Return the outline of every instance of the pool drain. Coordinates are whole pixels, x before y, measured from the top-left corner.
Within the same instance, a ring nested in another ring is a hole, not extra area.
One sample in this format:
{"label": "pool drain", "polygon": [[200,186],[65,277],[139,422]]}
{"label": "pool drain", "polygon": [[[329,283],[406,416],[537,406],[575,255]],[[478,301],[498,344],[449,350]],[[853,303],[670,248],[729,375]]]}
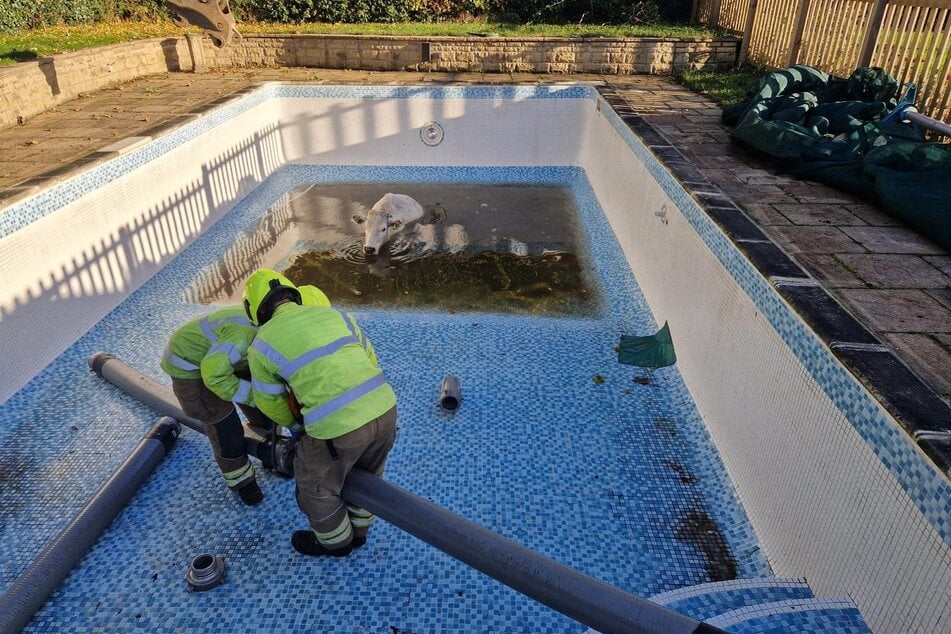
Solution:
{"label": "pool drain", "polygon": [[217,586],[223,583],[225,575],[225,563],[223,557],[205,553],[197,556],[193,559],[186,574],[186,580],[192,589],[198,591],[208,590]]}
{"label": "pool drain", "polygon": [[423,143],[429,146],[434,147],[440,144],[444,138],[444,131],[441,125],[435,122],[430,122],[423,125],[420,130],[420,138]]}

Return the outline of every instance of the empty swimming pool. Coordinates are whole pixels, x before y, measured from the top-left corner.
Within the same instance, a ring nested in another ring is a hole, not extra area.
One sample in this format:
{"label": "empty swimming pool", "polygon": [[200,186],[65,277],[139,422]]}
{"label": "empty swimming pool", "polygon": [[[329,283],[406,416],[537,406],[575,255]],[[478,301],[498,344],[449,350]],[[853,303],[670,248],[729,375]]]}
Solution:
{"label": "empty swimming pool", "polygon": [[[923,461],[890,430],[888,417],[836,362],[591,87],[361,87],[272,85],[263,87],[155,141],[3,212],[3,353],[26,362],[3,378],[1,557],[5,588],[138,440],[156,415],[87,372],[86,356],[103,348],[161,380],[158,362],[167,335],[180,323],[236,296],[236,286],[259,265],[304,266],[308,254],[352,249],[350,237],[295,233],[317,216],[290,202],[305,190],[334,200],[342,229],[351,209],[398,187],[441,205],[451,226],[455,201],[505,189],[535,192],[538,204],[517,206],[517,218],[493,241],[478,239],[477,227],[452,249],[439,231],[438,254],[485,251],[525,256],[573,252],[579,281],[573,292],[547,299],[545,310],[505,311],[517,299],[418,304],[384,298],[384,289],[415,261],[398,248],[382,271],[361,270],[384,286],[335,287],[330,300],[356,313],[399,397],[399,433],[385,477],[504,536],[642,597],[708,581],[782,574],[808,577],[824,594],[851,594],[878,627],[924,622],[947,608],[897,590],[898,600],[881,596],[902,575],[942,580],[949,573],[947,509],[926,502],[947,494],[947,484],[923,462],[905,472],[884,455]],[[292,552],[288,535],[304,525],[289,481],[263,475],[265,502],[250,510],[226,495],[204,439],[189,433],[32,623],[35,630],[99,630],[430,632],[584,632],[584,627],[492,581],[385,523],[375,525],[367,546],[341,562],[309,561]],[[679,358],[677,366],[651,371],[617,363],[619,335],[652,333],[668,321]],[[186,591],[185,566],[200,551],[221,554],[229,564],[227,583],[205,594]],[[873,536],[896,533],[919,559],[858,552],[862,534]],[[435,405],[441,378],[459,375],[465,392],[462,408],[449,415]]]}

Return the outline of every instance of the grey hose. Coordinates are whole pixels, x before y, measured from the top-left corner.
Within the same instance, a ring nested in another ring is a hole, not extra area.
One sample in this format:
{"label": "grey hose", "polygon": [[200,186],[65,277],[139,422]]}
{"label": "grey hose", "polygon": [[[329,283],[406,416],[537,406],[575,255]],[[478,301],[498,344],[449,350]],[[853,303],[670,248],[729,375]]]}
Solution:
{"label": "grey hose", "polygon": [[532,551],[365,471],[354,469],[348,476],[342,493],[343,497],[466,564],[559,612],[605,634],[657,633],[661,634],[713,633],[722,631],[600,581]]}
{"label": "grey hose", "polygon": [[29,567],[17,578],[0,599],[0,633],[18,632],[26,626],[37,611],[98,539],[153,471],[173,445],[180,432],[180,425],[174,419],[162,417],[152,428],[135,449],[83,507],[40,553]]}
{"label": "grey hose", "polygon": [[[193,430],[206,435],[205,423],[185,415],[172,391],[168,388],[131,367],[113,355],[105,352],[98,352],[89,357],[88,363],[91,370],[129,395],[158,412],[174,419]],[[245,451],[250,456],[254,456],[281,475],[292,476],[295,443],[275,436],[270,442],[245,435]]]}

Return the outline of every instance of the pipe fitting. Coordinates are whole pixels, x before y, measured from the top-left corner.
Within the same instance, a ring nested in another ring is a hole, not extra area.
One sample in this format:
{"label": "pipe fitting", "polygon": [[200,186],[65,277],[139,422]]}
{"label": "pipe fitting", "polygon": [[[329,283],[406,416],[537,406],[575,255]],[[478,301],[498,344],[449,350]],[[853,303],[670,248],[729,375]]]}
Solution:
{"label": "pipe fitting", "polygon": [[181,433],[181,424],[176,420],[170,417],[161,417],[144,438],[158,440],[165,447],[166,452],[170,450]]}
{"label": "pipe fitting", "polygon": [[112,354],[105,352],[97,352],[90,356],[88,362],[90,369],[102,378],[103,366],[110,360],[116,358]]}
{"label": "pipe fitting", "polygon": [[186,581],[194,591],[205,591],[221,585],[224,581],[226,568],[224,559],[220,556],[203,553],[193,559],[186,573]]}
{"label": "pipe fitting", "polygon": [[448,412],[454,412],[459,406],[461,402],[461,389],[458,377],[452,376],[447,376],[442,383],[441,394],[439,404],[441,408]]}

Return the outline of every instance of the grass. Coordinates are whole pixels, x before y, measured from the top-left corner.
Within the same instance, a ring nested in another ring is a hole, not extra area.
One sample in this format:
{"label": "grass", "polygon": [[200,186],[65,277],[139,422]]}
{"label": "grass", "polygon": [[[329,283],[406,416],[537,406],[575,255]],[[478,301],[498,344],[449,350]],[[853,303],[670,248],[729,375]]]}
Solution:
{"label": "grass", "polygon": [[684,70],[677,74],[677,79],[687,87],[709,97],[721,105],[730,105],[742,101],[746,98],[745,88],[752,81],[759,78],[768,71],[764,69],[747,65],[738,70],[722,71],[706,71]]}
{"label": "grass", "polygon": [[[242,23],[237,26],[243,34],[343,34],[441,36],[492,35],[507,36],[590,37],[709,37],[716,33],[708,29],[681,25],[610,26],[584,25],[525,25],[494,23],[407,23],[385,24],[374,23],[360,24],[301,24]],[[175,26],[170,20],[149,22],[131,21],[70,26],[62,26],[0,34],[0,66],[65,52],[138,39],[178,36],[187,30]]]}

